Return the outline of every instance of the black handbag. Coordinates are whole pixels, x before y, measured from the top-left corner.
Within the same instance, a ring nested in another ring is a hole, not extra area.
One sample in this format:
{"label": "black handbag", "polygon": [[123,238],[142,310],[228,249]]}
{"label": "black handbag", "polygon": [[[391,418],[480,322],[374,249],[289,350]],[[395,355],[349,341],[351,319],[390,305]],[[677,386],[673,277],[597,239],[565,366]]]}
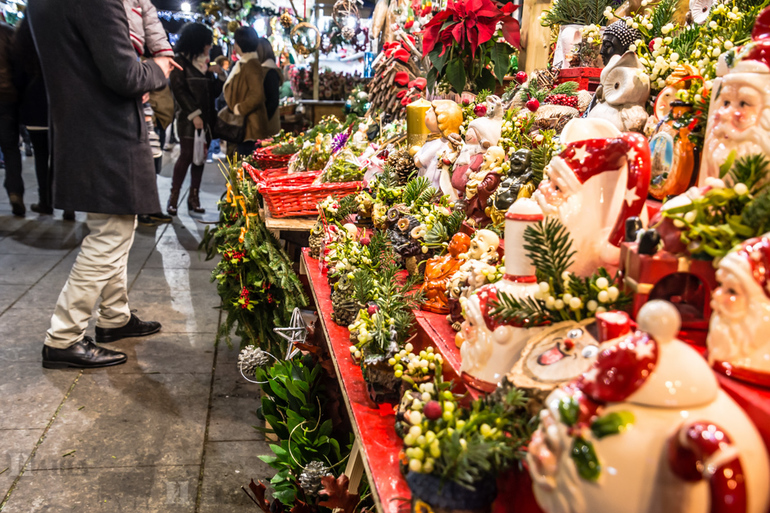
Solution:
{"label": "black handbag", "polygon": [[217,118],[215,123],[214,132],[215,137],[233,143],[239,143],[243,142],[245,135],[245,117],[234,113],[229,107],[226,106],[218,112]]}

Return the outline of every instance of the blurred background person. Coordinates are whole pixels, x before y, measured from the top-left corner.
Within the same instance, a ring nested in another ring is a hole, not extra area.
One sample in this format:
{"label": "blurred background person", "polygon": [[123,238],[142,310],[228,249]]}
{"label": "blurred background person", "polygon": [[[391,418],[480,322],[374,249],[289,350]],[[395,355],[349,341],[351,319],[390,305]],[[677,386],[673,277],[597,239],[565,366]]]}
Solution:
{"label": "blurred background person", "polygon": [[14,28],[0,20],[0,144],[5,164],[5,178],[4,185],[8,194],[14,216],[23,217],[27,211],[24,202],[24,185],[22,177],[22,161],[19,141],[20,137],[18,95],[14,82],[12,63],[12,51],[14,35]]}
{"label": "blurred background person", "polygon": [[203,130],[209,143],[211,139],[211,130],[217,115],[215,101],[221,91],[222,83],[210,69],[209,56],[214,36],[208,27],[200,23],[189,23],[181,29],[179,38],[175,46],[176,61],[183,68],[173,70],[170,77],[170,86],[179,107],[176,118],[178,135],[180,140],[180,155],[174,167],[170,197],[167,206],[168,215],[177,215],[180,190],[189,168],[191,168],[191,182],[187,201],[188,211],[192,213],[206,213],[200,205],[199,192],[205,161],[199,165],[193,164],[194,141],[196,130]]}

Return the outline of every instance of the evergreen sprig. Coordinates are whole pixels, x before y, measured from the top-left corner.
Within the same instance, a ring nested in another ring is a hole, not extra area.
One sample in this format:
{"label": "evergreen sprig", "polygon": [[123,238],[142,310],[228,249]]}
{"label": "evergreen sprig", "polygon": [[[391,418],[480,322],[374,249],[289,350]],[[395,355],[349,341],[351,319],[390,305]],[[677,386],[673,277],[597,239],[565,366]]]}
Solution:
{"label": "evergreen sprig", "polygon": [[550,91],[546,94],[551,95],[564,94],[570,96],[574,96],[577,92],[578,88],[578,84],[573,81],[568,81],[557,85]]}
{"label": "evergreen sprig", "polygon": [[567,271],[573,263],[573,259],[577,252],[572,249],[572,241],[569,233],[565,226],[556,218],[547,218],[544,222],[528,226],[524,234],[525,243],[523,247],[527,253],[527,257],[537,269],[537,277],[539,281],[561,283],[563,273]]}
{"label": "evergreen sprig", "polygon": [[558,0],[549,10],[545,11],[546,15],[541,22],[543,26],[548,26],[574,24],[583,25],[606,25],[607,20],[604,15],[605,7],[610,7],[614,8],[617,4],[612,0]]}
{"label": "evergreen sprig", "polygon": [[[656,5],[650,20],[653,26],[653,27],[650,31],[649,39],[663,36],[662,28],[667,24],[672,23],[678,9],[679,0],[662,0]],[[686,56],[690,54],[682,54]]]}
{"label": "evergreen sprig", "polygon": [[431,184],[429,179],[425,177],[417,177],[406,184],[402,197],[402,202],[406,205],[410,206],[416,203],[427,203],[436,193],[436,189]]}

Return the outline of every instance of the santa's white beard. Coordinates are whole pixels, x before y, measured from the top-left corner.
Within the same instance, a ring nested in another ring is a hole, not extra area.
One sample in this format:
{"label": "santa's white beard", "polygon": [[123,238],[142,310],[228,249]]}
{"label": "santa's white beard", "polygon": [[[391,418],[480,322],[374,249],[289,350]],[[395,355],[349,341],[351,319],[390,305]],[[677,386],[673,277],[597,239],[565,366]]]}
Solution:
{"label": "santa's white beard", "polygon": [[725,361],[741,367],[751,366],[756,368],[757,364],[764,364],[765,368],[760,370],[770,370],[770,362],[766,362],[760,358],[753,358],[754,353],[770,344],[767,335],[770,331],[770,301],[766,297],[749,299],[746,315],[740,319],[730,319],[722,315],[717,307],[712,313],[707,341],[710,362]]}
{"label": "santa's white beard", "polygon": [[770,108],[764,108],[760,116],[758,123],[741,131],[728,122],[721,121],[712,128],[714,137],[707,137],[704,159],[707,175],[719,177],[719,168],[727,159],[731,152],[735,151],[737,157],[758,154],[770,154],[770,113]]}

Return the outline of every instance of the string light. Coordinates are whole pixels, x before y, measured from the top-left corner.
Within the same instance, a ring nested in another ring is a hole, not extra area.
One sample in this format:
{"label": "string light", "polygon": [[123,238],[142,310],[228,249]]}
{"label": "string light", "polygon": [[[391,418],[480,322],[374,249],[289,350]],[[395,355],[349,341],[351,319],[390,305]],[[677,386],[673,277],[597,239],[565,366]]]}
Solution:
{"label": "string light", "polygon": [[190,13],[191,11],[191,7],[190,3],[186,1],[181,3],[181,11],[185,13]]}

